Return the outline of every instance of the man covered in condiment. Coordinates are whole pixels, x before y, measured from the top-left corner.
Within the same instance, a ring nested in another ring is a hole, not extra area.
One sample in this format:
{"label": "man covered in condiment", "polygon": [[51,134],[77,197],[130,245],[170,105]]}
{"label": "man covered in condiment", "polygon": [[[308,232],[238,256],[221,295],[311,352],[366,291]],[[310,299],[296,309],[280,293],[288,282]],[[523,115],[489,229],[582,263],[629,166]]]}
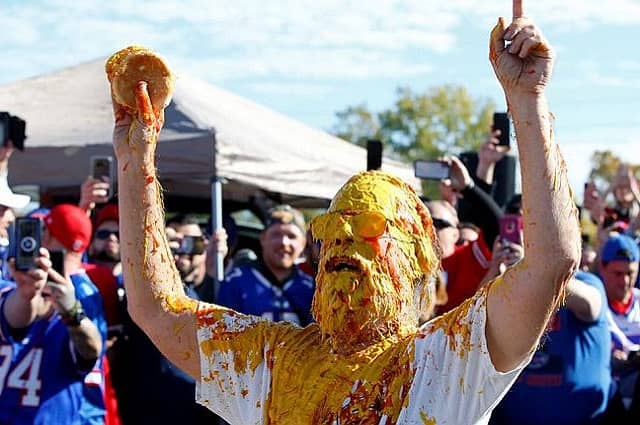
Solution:
{"label": "man covered in condiment", "polygon": [[552,139],[552,117],[543,94],[552,72],[554,54],[538,28],[523,15],[520,1],[514,0],[514,20],[508,27],[501,18],[491,34],[490,59],[507,99],[517,132],[523,180],[525,255],[521,262],[453,311],[418,328],[418,315],[432,303],[432,277],[440,264],[430,215],[409,185],[382,171],[358,173],[343,186],[333,200],[327,213],[312,221],[313,237],[322,242],[313,311],[316,322],[304,328],[285,323],[276,323],[187,298],[172,260],[162,226],[164,216],[153,157],[165,102],[155,100],[153,77],[129,84],[135,95],[135,103],[127,103],[114,82],[127,76],[125,53],[118,53],[107,65],[115,106],[114,146],[118,157],[123,269],[131,316],[169,359],[198,381],[196,399],[232,424],[459,424],[486,423],[492,409],[508,389],[531,356],[548,321],[561,300],[564,287],[580,257],[580,239],[577,217],[560,152]]}

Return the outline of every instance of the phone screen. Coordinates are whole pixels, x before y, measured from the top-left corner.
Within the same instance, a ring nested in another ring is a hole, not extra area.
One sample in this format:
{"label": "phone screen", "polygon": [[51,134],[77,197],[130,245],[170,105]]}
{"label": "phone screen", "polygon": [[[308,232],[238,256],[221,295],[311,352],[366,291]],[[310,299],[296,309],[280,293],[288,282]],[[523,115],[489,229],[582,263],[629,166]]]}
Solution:
{"label": "phone screen", "polygon": [[522,228],[523,230],[522,216],[518,215],[508,214],[500,218],[500,237],[504,240],[520,245],[522,245]]}
{"label": "phone screen", "polygon": [[10,116],[8,113],[4,112],[0,112],[0,143],[4,146],[6,145],[8,138],[9,134],[9,130]]}
{"label": "phone screen", "polygon": [[16,218],[16,241],[17,245],[16,250],[16,269],[24,271],[36,266],[35,261],[39,254],[39,249],[41,245],[41,223],[39,219],[26,217]]}
{"label": "phone screen", "polygon": [[180,247],[177,253],[182,254],[193,255],[197,255],[202,254],[205,250],[205,244],[203,236],[184,236],[184,238],[182,239]]}
{"label": "phone screen", "polygon": [[92,168],[91,172],[93,177],[97,179],[102,179],[106,176],[109,180],[111,177],[112,157],[92,157]]}
{"label": "phone screen", "polygon": [[439,180],[445,179],[449,177],[450,168],[448,163],[443,161],[419,160],[414,162],[414,173],[416,177],[424,179]]}
{"label": "phone screen", "polygon": [[510,146],[510,122],[509,117],[507,113],[502,113],[496,112],[493,116],[493,130],[500,130],[501,133],[498,137],[499,141],[499,145],[506,146]]}
{"label": "phone screen", "polygon": [[52,268],[61,275],[65,277],[64,260],[64,250],[50,250],[50,260],[52,264]]}
{"label": "phone screen", "polygon": [[113,158],[110,156],[95,156],[91,158],[91,174],[94,179],[100,180],[111,184],[107,192],[107,196],[109,199],[112,195],[112,191],[111,186],[114,182],[112,181],[114,172],[113,167]]}

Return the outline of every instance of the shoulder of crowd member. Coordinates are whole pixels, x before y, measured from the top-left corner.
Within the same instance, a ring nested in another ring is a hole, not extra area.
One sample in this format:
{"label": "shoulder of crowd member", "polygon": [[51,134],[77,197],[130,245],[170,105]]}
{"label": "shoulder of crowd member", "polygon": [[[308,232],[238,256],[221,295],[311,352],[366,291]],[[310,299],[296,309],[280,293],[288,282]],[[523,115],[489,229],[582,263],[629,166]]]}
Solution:
{"label": "shoulder of crowd member", "polygon": [[315,285],[313,277],[304,271],[298,266],[295,267],[295,272],[299,279],[301,283],[302,283],[306,286],[313,288]]}
{"label": "shoulder of crowd member", "polygon": [[10,280],[0,279],[0,295],[16,287],[16,283]]}
{"label": "shoulder of crowd member", "polygon": [[224,278],[224,282],[230,282],[243,279],[245,275],[253,270],[258,270],[260,269],[258,261],[251,261],[239,265],[235,265],[226,273]]}
{"label": "shoulder of crowd member", "polygon": [[580,270],[575,273],[575,278],[580,281],[603,290],[604,292],[604,285],[602,281],[596,274]]}

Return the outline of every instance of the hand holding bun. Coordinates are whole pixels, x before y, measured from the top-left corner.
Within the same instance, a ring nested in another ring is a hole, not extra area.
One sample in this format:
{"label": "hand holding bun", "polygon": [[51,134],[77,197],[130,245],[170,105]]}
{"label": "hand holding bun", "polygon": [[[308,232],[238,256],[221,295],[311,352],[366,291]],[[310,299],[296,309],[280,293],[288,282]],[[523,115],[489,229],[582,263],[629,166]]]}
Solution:
{"label": "hand holding bun", "polygon": [[126,109],[130,113],[139,113],[136,100],[136,88],[141,81],[147,82],[147,89],[153,110],[157,114],[169,104],[175,87],[175,77],[164,58],[142,46],[130,46],[115,53],[106,61],[106,73],[112,87],[112,91],[115,101]]}

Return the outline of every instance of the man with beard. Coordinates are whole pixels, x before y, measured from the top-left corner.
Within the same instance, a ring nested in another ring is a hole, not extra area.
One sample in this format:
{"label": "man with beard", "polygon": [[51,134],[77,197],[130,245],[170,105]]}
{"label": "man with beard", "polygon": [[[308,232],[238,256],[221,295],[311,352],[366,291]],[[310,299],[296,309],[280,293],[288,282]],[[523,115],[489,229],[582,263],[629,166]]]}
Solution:
{"label": "man with beard", "polygon": [[93,237],[87,251],[90,262],[83,264],[84,269],[98,288],[104,300],[105,312],[111,335],[119,332],[122,327],[122,314],[123,290],[120,255],[118,208],[116,204],[107,204],[98,211],[95,221]]}
{"label": "man with beard", "polygon": [[208,302],[213,302],[214,286],[214,280],[208,277],[206,270],[206,247],[207,243],[198,220],[196,216],[188,214],[184,215],[180,214],[168,221],[166,230],[169,244],[174,255],[174,260],[178,271],[185,286],[186,293],[192,298]]}
{"label": "man with beard", "polygon": [[[580,237],[576,212],[559,150],[552,140],[551,117],[544,94],[555,56],[537,27],[522,14],[520,1],[514,0],[514,21],[508,27],[501,18],[491,34],[490,59],[508,100],[516,128],[523,180],[526,255],[521,262],[453,311],[418,328],[419,313],[433,301],[427,296],[439,263],[433,226],[427,209],[409,185],[381,171],[364,172],[351,178],[334,197],[327,213],[312,221],[313,237],[322,242],[313,311],[316,322],[304,328],[288,323],[277,323],[187,298],[171,261],[162,223],[164,217],[153,156],[163,115],[150,101],[146,80],[127,85],[113,77],[112,89],[132,87],[136,109],[115,103],[114,147],[119,161],[119,186],[125,282],[130,299],[129,312],[165,355],[198,381],[197,400],[233,424],[312,424],[397,423],[461,424],[486,423],[491,411],[527,363],[579,259]],[[119,65],[121,56],[115,55],[108,65]]]}
{"label": "man with beard", "polygon": [[296,262],[305,248],[306,238],[305,220],[301,212],[287,205],[279,205],[269,210],[266,225],[260,236],[261,252],[261,259],[253,262],[235,267],[228,272],[222,285],[216,303],[242,313],[264,317],[276,322],[286,321],[305,326],[311,322],[311,303],[314,291],[313,279],[298,268]]}

